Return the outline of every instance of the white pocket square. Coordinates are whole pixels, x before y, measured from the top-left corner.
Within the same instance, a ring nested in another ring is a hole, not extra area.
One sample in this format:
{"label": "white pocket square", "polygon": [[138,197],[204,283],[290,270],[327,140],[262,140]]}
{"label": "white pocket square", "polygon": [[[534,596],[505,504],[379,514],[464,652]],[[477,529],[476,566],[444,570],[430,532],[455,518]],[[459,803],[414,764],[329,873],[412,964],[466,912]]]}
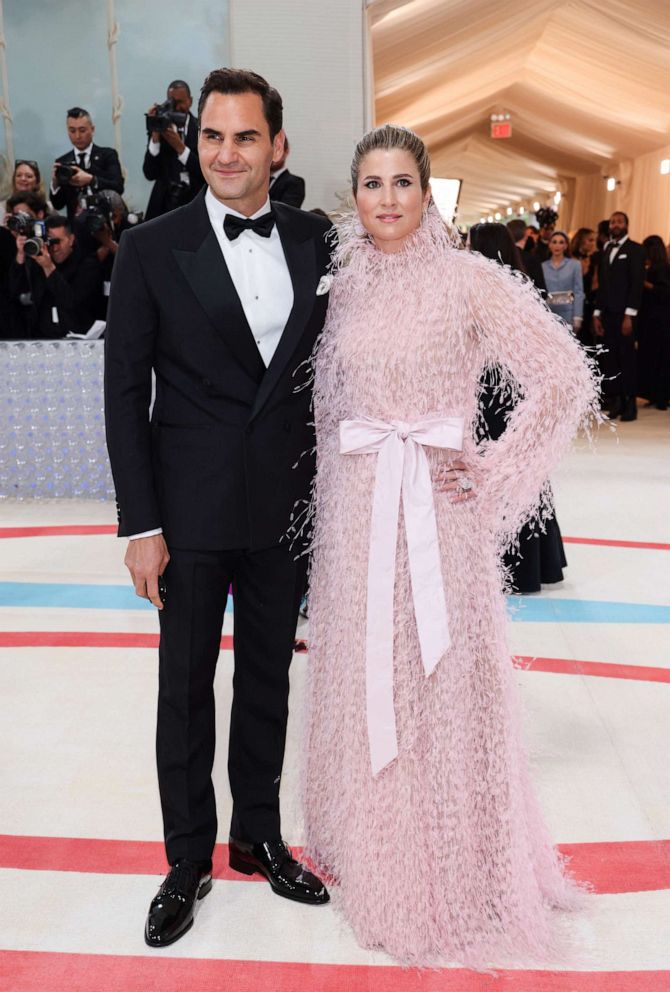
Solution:
{"label": "white pocket square", "polygon": [[333,279],[333,275],[325,275],[321,277],[316,290],[316,296],[324,295],[329,292]]}

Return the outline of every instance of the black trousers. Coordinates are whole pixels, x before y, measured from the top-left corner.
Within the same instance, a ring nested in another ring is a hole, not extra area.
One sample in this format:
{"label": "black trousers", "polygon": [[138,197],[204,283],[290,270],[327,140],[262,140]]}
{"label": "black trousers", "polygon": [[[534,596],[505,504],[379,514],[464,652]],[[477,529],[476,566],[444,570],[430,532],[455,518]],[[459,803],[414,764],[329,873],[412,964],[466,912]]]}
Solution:
{"label": "black trousers", "polygon": [[601,316],[604,332],[603,344],[607,351],[603,358],[602,370],[605,377],[603,384],[603,392],[605,396],[636,397],[636,354],[634,333],[627,336],[622,334],[621,327],[625,314],[603,311]]}
{"label": "black trousers", "polygon": [[279,793],[288,713],[289,670],[305,573],[304,558],[296,562],[287,544],[262,551],[193,552],[170,549],[171,558],[164,575],[166,590],[165,607],[160,613],[159,689],[157,735],[157,763],[167,857],[171,865],[179,858],[207,862],[211,857],[217,833],[215,794],[211,776],[215,749],[215,704],[213,686],[229,585],[234,589],[234,671],[228,766],[233,805],[231,836],[253,842],[280,839]]}

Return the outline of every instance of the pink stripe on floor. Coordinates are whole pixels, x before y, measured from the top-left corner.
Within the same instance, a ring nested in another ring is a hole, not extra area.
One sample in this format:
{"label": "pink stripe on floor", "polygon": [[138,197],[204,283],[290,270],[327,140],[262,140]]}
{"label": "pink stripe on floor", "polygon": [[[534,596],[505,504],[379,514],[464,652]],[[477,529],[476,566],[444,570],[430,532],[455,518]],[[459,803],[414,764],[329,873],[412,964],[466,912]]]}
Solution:
{"label": "pink stripe on floor", "polygon": [[[124,632],[35,631],[0,631],[0,647],[110,647],[133,648],[159,648],[159,634]],[[221,640],[221,649],[233,650],[233,635],[224,635]]]}
{"label": "pink stripe on floor", "polygon": [[[158,649],[159,634],[128,632],[35,631],[0,631],[0,647],[66,647],[137,648]],[[515,667],[523,670],[657,682],[670,684],[670,669],[649,666],[627,665],[571,659],[564,659],[523,656],[516,656],[512,660]],[[221,649],[233,650],[233,635],[224,635],[221,640]],[[307,648],[302,647],[297,649],[303,651]]]}
{"label": "pink stripe on floor", "polygon": [[563,536],[563,542],[567,544],[576,544],[620,548],[643,549],[650,550],[670,550],[670,543],[648,542],[606,539]]}
{"label": "pink stripe on floor", "polygon": [[517,971],[501,970],[494,977],[459,968],[421,971],[388,966],[368,966],[160,957],[160,951],[141,956],[117,956],[25,951],[0,951],[0,977],[6,980],[2,987],[13,992],[197,992],[221,992],[226,989],[242,992],[667,992],[670,987],[670,971],[582,972]]}
{"label": "pink stripe on floor", "polygon": [[[56,837],[41,837],[26,835],[0,835],[0,868],[47,871],[62,871],[105,874],[162,875],[167,869],[162,842]],[[598,894],[651,891],[670,889],[670,840],[603,842],[559,845],[559,850],[571,858],[570,869],[579,880],[590,882]],[[214,855],[214,878],[237,881],[258,880],[259,876],[242,876],[228,867],[228,848],[226,844],[217,844]],[[300,848],[293,848],[295,855],[300,857]]]}
{"label": "pink stripe on floor", "polygon": [[647,681],[665,683],[670,683],[670,669],[655,667],[587,661],[572,659],[549,658],[526,656],[515,656],[512,660],[515,667],[524,670],[576,675]]}
{"label": "pink stripe on floor", "polygon": [[0,527],[0,539],[7,538],[17,538],[51,536],[83,536],[117,534],[117,525],[50,525],[46,526]]}

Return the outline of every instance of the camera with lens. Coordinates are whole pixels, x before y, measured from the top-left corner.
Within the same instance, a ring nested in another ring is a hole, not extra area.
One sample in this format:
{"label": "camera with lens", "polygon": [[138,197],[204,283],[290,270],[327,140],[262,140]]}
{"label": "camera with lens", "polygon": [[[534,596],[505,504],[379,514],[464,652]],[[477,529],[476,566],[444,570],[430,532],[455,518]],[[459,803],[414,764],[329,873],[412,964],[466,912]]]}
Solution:
{"label": "camera with lens", "polygon": [[101,231],[107,226],[111,228],[112,206],[109,200],[105,197],[103,193],[91,194],[83,197],[80,202],[84,208],[82,215],[88,234],[95,235]]}
{"label": "camera with lens", "polygon": [[7,222],[8,229],[16,234],[25,236],[27,239],[24,245],[24,252],[27,257],[34,257],[40,254],[44,247],[53,244],[55,239],[48,237],[46,224],[45,220],[38,220],[25,212],[20,212],[9,217]]}
{"label": "camera with lens", "polygon": [[58,185],[64,185],[68,184],[70,180],[76,173],[78,167],[65,164],[60,164],[56,167],[55,174],[55,180]]}
{"label": "camera with lens", "polygon": [[154,114],[149,114],[145,115],[148,136],[153,132],[164,133],[174,124],[177,129],[184,129],[188,118],[188,114],[176,110],[174,100],[169,99],[156,106]]}

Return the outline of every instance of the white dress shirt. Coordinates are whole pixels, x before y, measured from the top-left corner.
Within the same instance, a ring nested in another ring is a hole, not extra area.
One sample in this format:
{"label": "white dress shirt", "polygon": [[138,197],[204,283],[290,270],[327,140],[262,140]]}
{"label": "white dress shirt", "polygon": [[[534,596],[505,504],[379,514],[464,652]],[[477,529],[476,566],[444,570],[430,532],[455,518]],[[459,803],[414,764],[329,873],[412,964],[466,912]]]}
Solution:
{"label": "white dress shirt", "polygon": [[[224,259],[264,364],[269,365],[280,339],[292,308],[294,299],[293,287],[276,224],[269,237],[263,237],[251,231],[243,231],[234,241],[230,241],[224,230],[225,215],[229,213],[241,217],[245,216],[221,203],[208,188],[205,197],[206,208]],[[251,216],[253,220],[271,210],[269,196],[263,206]],[[130,540],[159,534],[163,531],[159,528],[130,536]]]}
{"label": "white dress shirt", "polygon": [[[161,142],[150,139],[148,147],[149,153],[155,157],[159,155],[161,147]],[[186,146],[183,151],[177,156],[178,160],[182,165],[186,165],[190,155],[190,149]],[[185,143],[185,133],[180,133],[181,140]]]}

